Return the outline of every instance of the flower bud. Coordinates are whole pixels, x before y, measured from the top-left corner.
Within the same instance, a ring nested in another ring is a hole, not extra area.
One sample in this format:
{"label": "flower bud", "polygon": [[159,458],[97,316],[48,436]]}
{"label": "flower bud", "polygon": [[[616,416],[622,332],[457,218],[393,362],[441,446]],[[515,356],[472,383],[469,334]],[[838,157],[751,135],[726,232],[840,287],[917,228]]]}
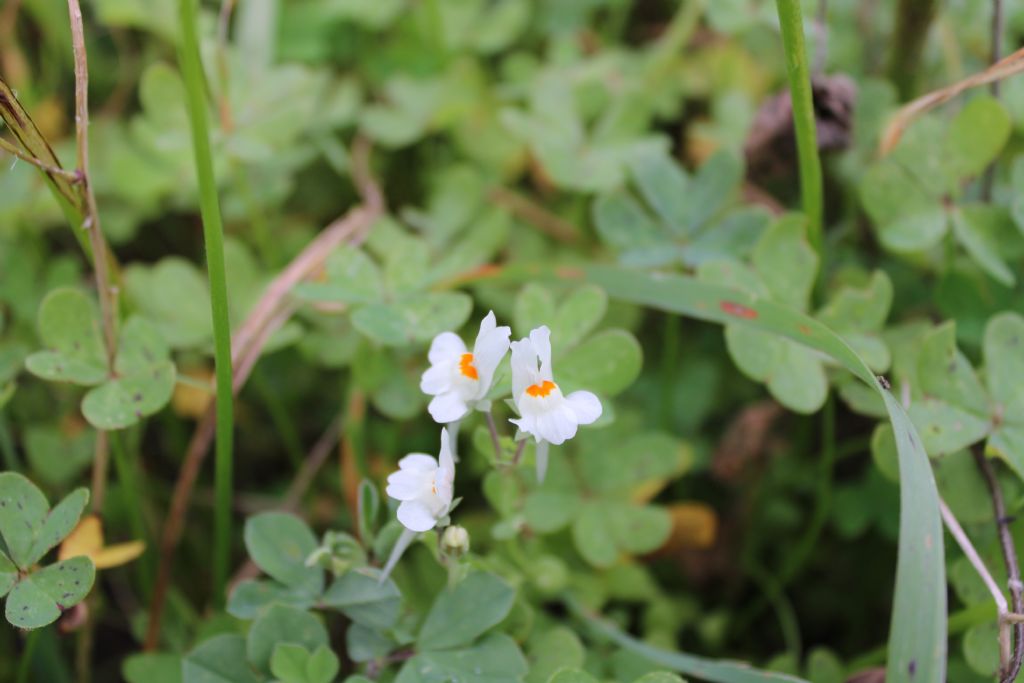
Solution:
{"label": "flower bud", "polygon": [[454,525],[446,528],[441,539],[441,546],[444,552],[457,556],[460,556],[468,552],[470,547],[470,540],[469,535],[466,529],[458,525]]}

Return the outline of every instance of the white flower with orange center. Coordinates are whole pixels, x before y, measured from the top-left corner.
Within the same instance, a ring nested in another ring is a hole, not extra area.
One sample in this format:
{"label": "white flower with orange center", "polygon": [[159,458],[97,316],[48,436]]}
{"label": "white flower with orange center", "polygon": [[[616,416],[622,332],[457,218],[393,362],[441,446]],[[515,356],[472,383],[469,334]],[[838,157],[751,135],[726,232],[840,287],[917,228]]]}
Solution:
{"label": "white flower with orange center", "polygon": [[518,426],[521,432],[533,436],[537,443],[538,478],[542,479],[546,468],[548,443],[558,445],[575,436],[578,426],[592,423],[598,419],[602,413],[601,402],[593,393],[586,391],[575,391],[565,396],[553,378],[551,358],[550,329],[546,326],[542,326],[530,332],[529,337],[511,344],[513,399],[520,416],[510,421]]}
{"label": "white flower with orange center", "polygon": [[444,332],[433,339],[428,355],[431,366],[422,375],[420,387],[423,392],[434,397],[427,408],[435,421],[443,424],[457,422],[474,409],[486,411],[490,409],[490,401],[485,398],[493,381],[496,369],[509,349],[510,328],[506,326],[498,327],[492,311],[482,321],[472,352],[468,351],[462,339],[452,332]]}
{"label": "white flower with orange center", "polygon": [[386,494],[400,502],[396,515],[400,523],[412,532],[423,532],[434,528],[439,520],[446,516],[452,503],[455,467],[448,430],[442,428],[439,458],[420,453],[409,454],[399,461],[399,470],[388,476]]}

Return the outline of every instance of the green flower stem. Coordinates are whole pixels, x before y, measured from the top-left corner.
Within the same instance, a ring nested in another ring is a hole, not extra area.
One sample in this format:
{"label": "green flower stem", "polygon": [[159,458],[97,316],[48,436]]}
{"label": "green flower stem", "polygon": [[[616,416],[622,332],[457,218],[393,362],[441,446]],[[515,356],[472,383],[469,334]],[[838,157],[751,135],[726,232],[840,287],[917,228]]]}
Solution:
{"label": "green flower stem", "polygon": [[233,465],[233,411],[231,347],[223,241],[223,230],[215,181],[210,143],[205,81],[199,48],[197,0],[179,0],[181,30],[179,60],[185,87],[200,196],[200,203],[211,295],[216,383],[215,496],[214,544],[213,555],[214,599],[219,606],[224,602],[228,571],[230,545]]}
{"label": "green flower stem", "polygon": [[28,683],[34,657],[35,651],[43,629],[38,629],[27,632],[24,648],[20,660],[16,675],[16,683]]}
{"label": "green flower stem", "polygon": [[777,0],[776,4],[780,23],[790,88],[797,147],[803,209],[809,221],[808,240],[821,256],[823,224],[823,192],[822,173],[816,138],[816,121],[813,106],[810,76],[804,40],[803,23],[799,0]]}

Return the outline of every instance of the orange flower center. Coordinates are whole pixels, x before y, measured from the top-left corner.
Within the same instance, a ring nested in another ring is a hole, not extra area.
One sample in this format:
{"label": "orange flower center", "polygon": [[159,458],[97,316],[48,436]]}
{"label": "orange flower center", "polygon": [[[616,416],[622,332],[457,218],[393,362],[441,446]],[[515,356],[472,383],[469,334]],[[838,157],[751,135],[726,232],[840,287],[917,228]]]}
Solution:
{"label": "orange flower center", "polygon": [[549,380],[544,380],[542,383],[529,386],[526,390],[527,394],[532,397],[547,397],[553,390],[557,389],[557,385],[553,382]]}
{"label": "orange flower center", "polygon": [[465,353],[461,355],[459,366],[459,370],[462,375],[473,380],[479,380],[478,372],[475,366],[473,365],[474,357],[472,353]]}

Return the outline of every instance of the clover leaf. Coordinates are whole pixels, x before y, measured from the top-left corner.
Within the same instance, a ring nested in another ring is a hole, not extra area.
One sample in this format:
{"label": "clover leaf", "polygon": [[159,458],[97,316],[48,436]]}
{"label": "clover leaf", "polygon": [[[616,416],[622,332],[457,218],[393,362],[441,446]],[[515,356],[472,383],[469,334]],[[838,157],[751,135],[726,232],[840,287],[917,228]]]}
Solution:
{"label": "clover leaf", "polygon": [[0,597],[7,595],[5,613],[8,622],[21,629],[33,629],[43,627],[58,619],[62,612],[83,600],[91,589],[95,573],[93,563],[87,557],[76,557],[41,568],[35,567],[39,561],[73,531],[90,497],[86,489],[76,489],[52,509],[42,492],[29,480],[16,472],[0,472],[0,536],[4,542],[0,554]]}
{"label": "clover leaf", "polygon": [[49,349],[31,354],[26,360],[26,369],[41,378],[92,387],[82,401],[82,413],[94,427],[108,430],[125,428],[162,409],[171,399],[176,375],[168,347],[152,324],[139,316],[130,318],[119,333],[113,376],[108,375],[96,306],[88,296],[78,290],[63,288],[52,291],[42,302],[39,312],[39,331],[41,340]]}

